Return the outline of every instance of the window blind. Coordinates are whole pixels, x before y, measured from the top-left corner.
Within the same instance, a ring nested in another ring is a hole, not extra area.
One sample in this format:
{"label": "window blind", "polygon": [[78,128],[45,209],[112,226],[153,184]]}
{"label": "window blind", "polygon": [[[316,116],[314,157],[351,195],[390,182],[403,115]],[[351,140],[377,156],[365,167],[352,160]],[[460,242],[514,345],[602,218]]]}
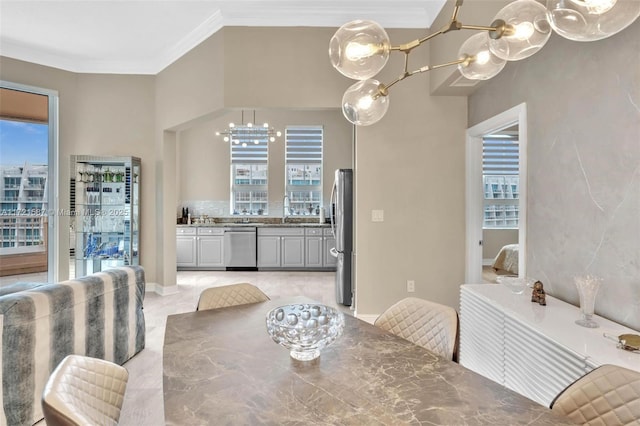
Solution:
{"label": "window blind", "polygon": [[287,128],[285,132],[286,150],[286,164],[322,164],[323,126],[293,126]]}
{"label": "window blind", "polygon": [[519,175],[519,145],[517,140],[510,138],[483,138],[483,175]]}
{"label": "window blind", "polygon": [[268,135],[267,131],[257,127],[237,126],[230,138],[231,152],[231,164],[268,164]]}

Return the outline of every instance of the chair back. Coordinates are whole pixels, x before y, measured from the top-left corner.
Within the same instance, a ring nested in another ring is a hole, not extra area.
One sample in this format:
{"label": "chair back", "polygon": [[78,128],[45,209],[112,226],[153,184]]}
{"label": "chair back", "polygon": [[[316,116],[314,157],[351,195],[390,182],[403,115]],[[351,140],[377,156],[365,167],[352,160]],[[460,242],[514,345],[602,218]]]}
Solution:
{"label": "chair back", "polygon": [[423,347],[446,359],[453,359],[456,345],[458,322],[457,312],[453,308],[433,302],[411,297],[401,300],[389,308],[377,318],[374,324],[386,330],[415,344]]}
{"label": "chair back", "polygon": [[606,364],[597,368],[586,374],[562,391],[551,404],[552,410],[566,416],[578,424],[607,425],[640,425],[640,372],[618,366]]}
{"label": "chair back", "polygon": [[97,425],[117,425],[122,407],[128,376],[127,370],[123,367],[109,361],[78,355],[69,355],[63,359],[50,376],[43,391],[42,404],[46,426]]}
{"label": "chair back", "polygon": [[237,283],[218,287],[214,287],[206,289],[201,293],[196,309],[198,311],[245,304],[261,302],[270,300],[268,296],[255,286],[249,283]]}

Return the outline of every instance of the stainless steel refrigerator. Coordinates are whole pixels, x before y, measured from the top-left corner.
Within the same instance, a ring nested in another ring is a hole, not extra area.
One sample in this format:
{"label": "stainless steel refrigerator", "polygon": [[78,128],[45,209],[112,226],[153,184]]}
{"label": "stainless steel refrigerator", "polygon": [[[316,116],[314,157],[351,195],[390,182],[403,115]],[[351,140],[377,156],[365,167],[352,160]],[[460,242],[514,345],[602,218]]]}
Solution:
{"label": "stainless steel refrigerator", "polygon": [[339,169],[335,171],[335,180],[331,195],[331,204],[332,208],[331,217],[332,232],[335,239],[335,249],[332,250],[332,254],[337,258],[336,281],[336,299],[337,303],[347,306],[351,306],[353,297],[352,278],[353,224],[353,170],[349,169]]}

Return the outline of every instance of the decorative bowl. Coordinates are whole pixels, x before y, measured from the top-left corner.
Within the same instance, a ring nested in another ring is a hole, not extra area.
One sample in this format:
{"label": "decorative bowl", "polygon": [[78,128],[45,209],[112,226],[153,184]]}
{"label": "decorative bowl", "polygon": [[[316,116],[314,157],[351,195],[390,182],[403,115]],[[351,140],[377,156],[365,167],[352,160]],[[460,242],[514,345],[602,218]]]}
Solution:
{"label": "decorative bowl", "polygon": [[535,280],[531,278],[526,277],[510,276],[499,276],[495,279],[497,283],[503,285],[511,290],[515,294],[522,294],[527,287],[532,287]]}
{"label": "decorative bowl", "polygon": [[319,357],[321,350],[332,343],[342,335],[344,327],[344,314],[335,308],[318,304],[297,304],[282,306],[269,311],[266,316],[266,325],[268,333],[275,342],[290,350],[290,356],[296,360],[309,361]]}

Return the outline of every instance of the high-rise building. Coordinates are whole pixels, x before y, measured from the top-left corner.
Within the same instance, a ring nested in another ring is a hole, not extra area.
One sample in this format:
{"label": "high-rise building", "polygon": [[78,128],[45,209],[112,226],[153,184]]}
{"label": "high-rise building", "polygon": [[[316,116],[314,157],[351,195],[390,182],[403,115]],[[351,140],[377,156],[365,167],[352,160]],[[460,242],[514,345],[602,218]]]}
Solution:
{"label": "high-rise building", "polygon": [[1,178],[0,187],[0,254],[24,253],[44,250],[46,242],[46,233],[48,210],[47,189],[48,165],[32,165],[25,162],[24,166],[14,166],[0,165],[0,174]]}

